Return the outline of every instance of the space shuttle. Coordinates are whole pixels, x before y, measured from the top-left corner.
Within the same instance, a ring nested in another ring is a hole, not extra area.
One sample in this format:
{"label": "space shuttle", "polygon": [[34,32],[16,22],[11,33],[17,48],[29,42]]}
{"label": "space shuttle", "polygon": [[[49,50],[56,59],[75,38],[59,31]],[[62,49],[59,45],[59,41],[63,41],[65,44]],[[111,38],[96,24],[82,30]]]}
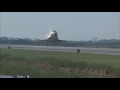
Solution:
{"label": "space shuttle", "polygon": [[40,41],[53,42],[67,42],[64,40],[60,40],[58,39],[58,35],[57,31],[53,30],[53,32],[50,27],[50,33],[45,36],[46,39],[44,40],[40,40]]}

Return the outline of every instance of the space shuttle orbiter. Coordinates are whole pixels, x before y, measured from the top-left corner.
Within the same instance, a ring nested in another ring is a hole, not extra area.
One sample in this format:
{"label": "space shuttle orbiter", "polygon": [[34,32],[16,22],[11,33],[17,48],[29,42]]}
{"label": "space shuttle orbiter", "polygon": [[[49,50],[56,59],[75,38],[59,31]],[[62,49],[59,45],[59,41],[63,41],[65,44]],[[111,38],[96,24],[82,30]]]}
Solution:
{"label": "space shuttle orbiter", "polygon": [[52,31],[50,27],[50,33],[45,36],[46,39],[44,40],[39,40],[41,41],[54,42],[67,42],[64,40],[59,40],[58,37],[58,33],[54,30]]}

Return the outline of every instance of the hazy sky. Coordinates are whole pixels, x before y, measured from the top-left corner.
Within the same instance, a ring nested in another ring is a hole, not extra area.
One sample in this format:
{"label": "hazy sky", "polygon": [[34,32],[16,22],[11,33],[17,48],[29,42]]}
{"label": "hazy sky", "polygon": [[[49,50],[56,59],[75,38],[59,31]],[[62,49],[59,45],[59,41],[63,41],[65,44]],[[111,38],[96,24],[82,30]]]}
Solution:
{"label": "hazy sky", "polygon": [[120,12],[1,12],[0,21],[1,21],[0,28],[1,28],[0,32],[0,36],[14,37],[14,38],[18,37],[19,38],[30,38],[45,39],[45,35],[49,33],[50,26],[52,30],[56,30],[58,33],[58,38],[64,40],[91,40],[92,37],[96,37],[99,39],[120,39]]}

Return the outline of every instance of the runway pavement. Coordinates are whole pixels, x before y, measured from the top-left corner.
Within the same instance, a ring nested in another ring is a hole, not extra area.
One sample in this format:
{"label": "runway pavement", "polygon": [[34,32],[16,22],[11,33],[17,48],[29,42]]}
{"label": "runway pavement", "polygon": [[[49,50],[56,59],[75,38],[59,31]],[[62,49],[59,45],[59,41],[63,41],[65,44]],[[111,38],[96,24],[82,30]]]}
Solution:
{"label": "runway pavement", "polygon": [[8,45],[0,44],[0,48],[8,48],[8,46],[10,46],[11,49],[18,49],[33,50],[40,50],[51,51],[55,51],[70,52],[77,52],[77,49],[80,49],[80,52],[83,53],[89,53],[104,54],[109,54],[116,55],[120,55],[120,49],[105,48],[94,48],[80,47],[67,47],[53,46],[37,46],[25,45]]}

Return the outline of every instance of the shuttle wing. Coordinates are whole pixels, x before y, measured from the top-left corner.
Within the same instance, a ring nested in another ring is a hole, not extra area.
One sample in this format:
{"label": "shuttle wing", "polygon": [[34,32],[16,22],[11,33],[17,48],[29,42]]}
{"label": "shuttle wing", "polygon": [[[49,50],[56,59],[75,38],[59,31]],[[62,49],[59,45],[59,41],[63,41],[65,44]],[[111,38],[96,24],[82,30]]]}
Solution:
{"label": "shuttle wing", "polygon": [[40,40],[40,42],[67,42],[64,40]]}

